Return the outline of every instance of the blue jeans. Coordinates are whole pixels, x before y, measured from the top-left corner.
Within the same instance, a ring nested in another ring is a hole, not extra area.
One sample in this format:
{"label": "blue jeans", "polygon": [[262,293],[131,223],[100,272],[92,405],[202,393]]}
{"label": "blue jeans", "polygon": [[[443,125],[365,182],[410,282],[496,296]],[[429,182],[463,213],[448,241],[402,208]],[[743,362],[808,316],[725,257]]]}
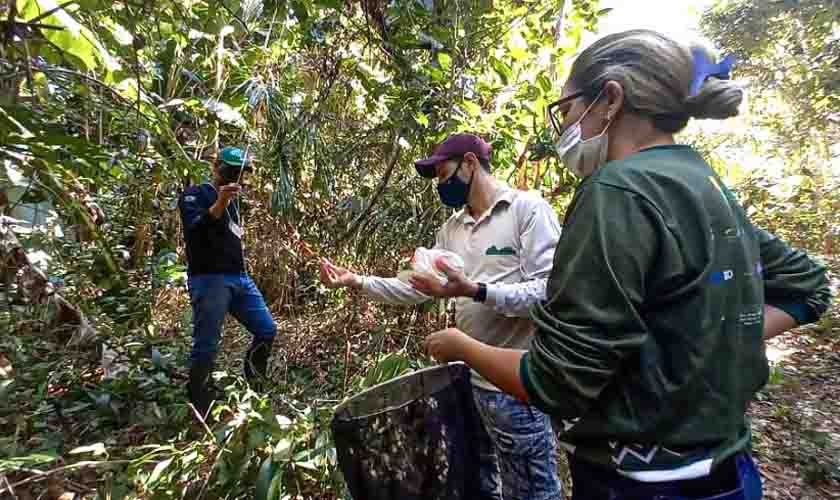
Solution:
{"label": "blue jeans", "polygon": [[558,476],[556,442],[550,418],[533,407],[501,392],[490,391],[474,387],[474,398],[478,412],[476,426],[480,429],[477,446],[479,447],[482,500],[558,500],[562,498],[561,483]]}
{"label": "blue jeans", "polygon": [[214,359],[217,351],[225,316],[228,312],[253,335],[255,341],[270,341],[276,336],[277,330],[273,319],[259,290],[247,273],[221,273],[188,276],[188,284],[193,314],[193,346],[191,354],[191,361],[204,361]]}
{"label": "blue jeans", "polygon": [[760,475],[749,453],[742,452],[728,459],[714,469],[710,476],[691,480],[650,483],[639,482],[618,474],[613,470],[604,468],[573,457],[569,457],[573,486],[572,500],[762,500],[762,487]]}

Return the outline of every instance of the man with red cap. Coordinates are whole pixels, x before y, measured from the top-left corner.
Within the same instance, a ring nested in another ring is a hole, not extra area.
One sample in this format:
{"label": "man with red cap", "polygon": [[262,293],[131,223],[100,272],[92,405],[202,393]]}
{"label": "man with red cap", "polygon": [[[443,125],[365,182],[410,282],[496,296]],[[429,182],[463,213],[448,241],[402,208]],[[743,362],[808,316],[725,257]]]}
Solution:
{"label": "man with red cap", "polygon": [[[330,288],[347,287],[358,289],[375,300],[392,304],[418,304],[434,298],[454,298],[457,327],[478,340],[499,347],[527,349],[535,328],[528,316],[529,307],[545,297],[546,279],[552,269],[554,250],[560,236],[560,226],[554,209],[537,194],[512,189],[494,178],[490,169],[491,146],[473,134],[455,134],[439,145],[431,157],[415,162],[416,171],[423,177],[437,180],[437,190],[443,204],[458,210],[438,232],[434,248],[457,253],[465,263],[463,274],[449,270],[447,284],[415,274],[408,284],[396,278],[362,276],[324,260],[321,269],[321,281]],[[480,429],[481,487],[484,499],[538,500],[562,498],[561,485],[557,474],[556,442],[549,418],[534,407],[505,394],[473,371],[474,398],[478,412],[475,424]]]}

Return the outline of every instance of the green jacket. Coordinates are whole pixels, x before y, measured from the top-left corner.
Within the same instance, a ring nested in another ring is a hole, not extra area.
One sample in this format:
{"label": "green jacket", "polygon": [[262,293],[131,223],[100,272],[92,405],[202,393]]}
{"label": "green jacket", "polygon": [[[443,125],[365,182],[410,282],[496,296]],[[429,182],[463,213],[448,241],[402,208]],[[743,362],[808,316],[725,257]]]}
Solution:
{"label": "green jacket", "polygon": [[749,427],[745,417],[746,405],[766,382],[769,372],[762,336],[764,303],[780,307],[802,323],[814,321],[827,307],[831,296],[824,268],[763,230],[753,227],[742,208],[707,163],[689,146],[653,147],[620,161],[609,162],[581,183],[570,206],[549,279],[546,300],[531,311],[538,328],[528,353],[522,359],[520,372],[531,401],[562,424],[562,441],[580,457],[627,472],[674,470],[703,461],[710,467],[749,445]]}

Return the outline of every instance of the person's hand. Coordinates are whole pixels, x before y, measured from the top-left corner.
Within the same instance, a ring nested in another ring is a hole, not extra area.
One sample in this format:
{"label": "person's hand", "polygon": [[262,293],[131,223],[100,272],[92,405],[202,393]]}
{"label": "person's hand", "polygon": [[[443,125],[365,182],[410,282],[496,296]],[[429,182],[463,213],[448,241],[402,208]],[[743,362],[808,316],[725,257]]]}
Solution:
{"label": "person's hand", "polygon": [[409,279],[410,284],[418,291],[429,296],[439,298],[464,297],[471,298],[475,296],[478,290],[478,285],[474,282],[470,281],[463,273],[456,271],[447,265],[445,259],[440,259],[436,262],[436,266],[445,273],[448,279],[446,285],[441,285],[440,281],[434,276],[427,273],[412,273]]}
{"label": "person's hand", "polygon": [[238,195],[241,190],[241,186],[236,183],[231,183],[219,187],[219,199],[225,206],[232,199]]}
{"label": "person's hand", "polygon": [[471,338],[461,331],[455,328],[448,328],[443,330],[433,333],[426,337],[424,344],[425,349],[430,356],[442,363],[464,360],[466,351],[474,343],[478,342]]}
{"label": "person's hand", "polygon": [[344,287],[361,288],[362,284],[362,280],[360,276],[353,273],[345,268],[332,264],[328,259],[322,258],[320,268],[320,279],[322,284],[329,288],[339,288]]}
{"label": "person's hand", "polygon": [[221,219],[231,199],[237,196],[241,189],[240,185],[235,183],[220,186],[218,189],[218,197],[209,210],[210,215],[216,219]]}

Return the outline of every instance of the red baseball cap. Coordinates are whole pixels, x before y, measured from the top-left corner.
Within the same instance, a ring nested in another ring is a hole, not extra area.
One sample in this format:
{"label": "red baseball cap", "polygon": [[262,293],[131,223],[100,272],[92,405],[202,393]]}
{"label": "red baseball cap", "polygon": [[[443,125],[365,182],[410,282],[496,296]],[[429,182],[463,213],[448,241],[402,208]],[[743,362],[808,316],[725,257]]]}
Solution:
{"label": "red baseball cap", "polygon": [[432,155],[427,158],[415,161],[415,167],[419,175],[426,178],[435,178],[435,166],[442,161],[455,157],[459,157],[469,152],[473,153],[481,160],[489,161],[491,153],[491,146],[479,137],[468,133],[452,134],[435,149]]}

